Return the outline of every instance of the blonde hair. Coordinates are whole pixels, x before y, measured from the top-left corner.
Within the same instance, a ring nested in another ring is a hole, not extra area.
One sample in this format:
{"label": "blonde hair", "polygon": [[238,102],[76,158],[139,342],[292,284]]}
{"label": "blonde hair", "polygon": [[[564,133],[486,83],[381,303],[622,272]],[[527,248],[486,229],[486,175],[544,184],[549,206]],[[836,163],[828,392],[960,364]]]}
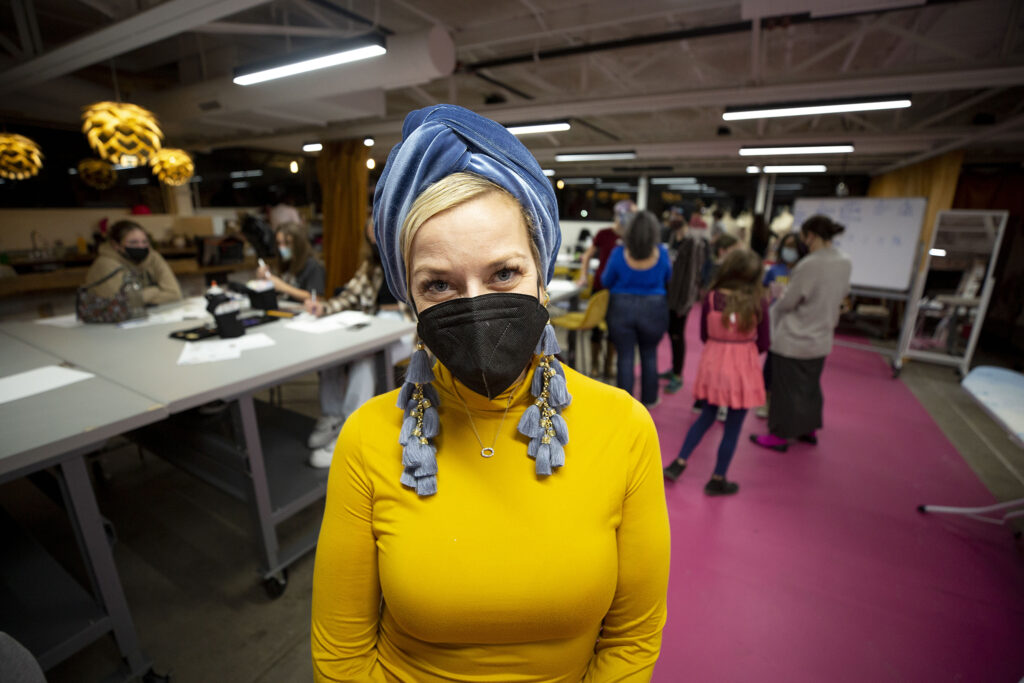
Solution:
{"label": "blonde hair", "polygon": [[516,198],[504,188],[481,176],[467,172],[456,172],[434,183],[425,189],[414,201],[403,223],[400,234],[402,255],[405,267],[406,282],[409,283],[411,272],[411,249],[416,233],[428,220],[441,213],[491,193],[497,193],[516,205],[520,210],[526,229],[531,251],[538,273],[540,292],[546,292],[540,255],[534,238],[536,230],[533,218]]}

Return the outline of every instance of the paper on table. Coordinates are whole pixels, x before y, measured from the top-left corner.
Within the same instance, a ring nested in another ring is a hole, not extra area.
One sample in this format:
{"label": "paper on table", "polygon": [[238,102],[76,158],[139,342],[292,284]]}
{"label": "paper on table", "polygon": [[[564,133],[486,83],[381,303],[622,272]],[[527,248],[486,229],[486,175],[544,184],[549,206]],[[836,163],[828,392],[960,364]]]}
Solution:
{"label": "paper on table", "polygon": [[186,342],[177,362],[178,365],[189,365],[235,359],[240,358],[242,351],[271,346],[275,344],[274,340],[262,332],[236,338],[195,342]]}
{"label": "paper on table", "polygon": [[34,323],[58,327],[67,328],[76,327],[85,324],[78,320],[75,313],[65,315],[39,319],[34,321]]}
{"label": "paper on table", "polygon": [[91,373],[54,365],[46,366],[32,370],[0,378],[0,403],[9,402],[62,387],[80,381],[95,377]]}
{"label": "paper on table", "polygon": [[303,315],[286,324],[288,329],[315,334],[321,334],[369,324],[373,319],[373,317],[359,311],[344,311],[339,313],[321,318]]}
{"label": "paper on table", "polygon": [[185,300],[178,305],[163,310],[151,311],[146,318],[126,321],[117,325],[121,328],[128,329],[167,323],[176,323],[188,320],[213,320],[205,309],[206,303],[202,297],[194,297]]}

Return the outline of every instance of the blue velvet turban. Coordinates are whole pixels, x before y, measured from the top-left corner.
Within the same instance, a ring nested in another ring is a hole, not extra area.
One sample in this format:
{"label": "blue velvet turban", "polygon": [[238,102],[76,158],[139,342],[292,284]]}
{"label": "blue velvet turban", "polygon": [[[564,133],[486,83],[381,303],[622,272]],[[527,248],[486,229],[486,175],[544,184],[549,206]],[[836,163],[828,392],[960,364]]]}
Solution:
{"label": "blue velvet turban", "polygon": [[400,231],[413,202],[430,185],[456,172],[469,172],[484,177],[512,194],[532,217],[536,230],[534,237],[546,283],[552,278],[561,238],[556,198],[550,182],[533,156],[521,142],[501,125],[462,107],[442,104],[411,112],[405,119],[401,143],[393,148],[375,190],[373,211],[375,234],[389,289],[399,301],[408,301],[405,263],[401,251]]}

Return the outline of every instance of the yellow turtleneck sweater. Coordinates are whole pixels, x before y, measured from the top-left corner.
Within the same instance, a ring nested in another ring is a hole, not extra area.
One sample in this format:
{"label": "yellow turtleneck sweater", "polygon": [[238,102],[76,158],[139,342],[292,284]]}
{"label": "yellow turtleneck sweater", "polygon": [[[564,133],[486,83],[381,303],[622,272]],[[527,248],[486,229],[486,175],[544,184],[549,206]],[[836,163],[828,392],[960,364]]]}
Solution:
{"label": "yellow turtleneck sweater", "polygon": [[[519,418],[532,401],[528,380],[491,401],[458,384],[443,366],[435,364],[435,386],[440,396],[436,494],[425,498],[400,484],[402,448],[397,441],[403,417],[395,391],[372,399],[347,420],[338,441],[329,478],[326,508],[316,556],[313,590],[312,649],[316,681],[395,681],[425,683],[434,681],[569,682],[649,681],[660,650],[669,568],[669,532],[657,433],[648,412],[628,394],[565,368],[572,403],[562,411],[570,430],[564,465],[548,477],[537,476],[527,450],[528,439],[516,431]],[[494,443],[495,456],[483,458],[455,384],[486,447]]]}

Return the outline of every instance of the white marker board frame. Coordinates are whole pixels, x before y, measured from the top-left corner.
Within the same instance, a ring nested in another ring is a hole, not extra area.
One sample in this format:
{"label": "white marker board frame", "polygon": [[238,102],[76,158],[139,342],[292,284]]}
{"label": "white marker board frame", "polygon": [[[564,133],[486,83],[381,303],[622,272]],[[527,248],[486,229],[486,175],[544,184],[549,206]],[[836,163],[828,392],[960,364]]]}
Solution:
{"label": "white marker board frame", "polygon": [[832,242],[852,260],[851,286],[904,293],[911,289],[919,258],[919,246],[927,203],[926,198],[799,198],[794,205],[794,226],[797,230],[807,218],[817,214],[822,214],[845,226],[845,232],[835,238]]}

